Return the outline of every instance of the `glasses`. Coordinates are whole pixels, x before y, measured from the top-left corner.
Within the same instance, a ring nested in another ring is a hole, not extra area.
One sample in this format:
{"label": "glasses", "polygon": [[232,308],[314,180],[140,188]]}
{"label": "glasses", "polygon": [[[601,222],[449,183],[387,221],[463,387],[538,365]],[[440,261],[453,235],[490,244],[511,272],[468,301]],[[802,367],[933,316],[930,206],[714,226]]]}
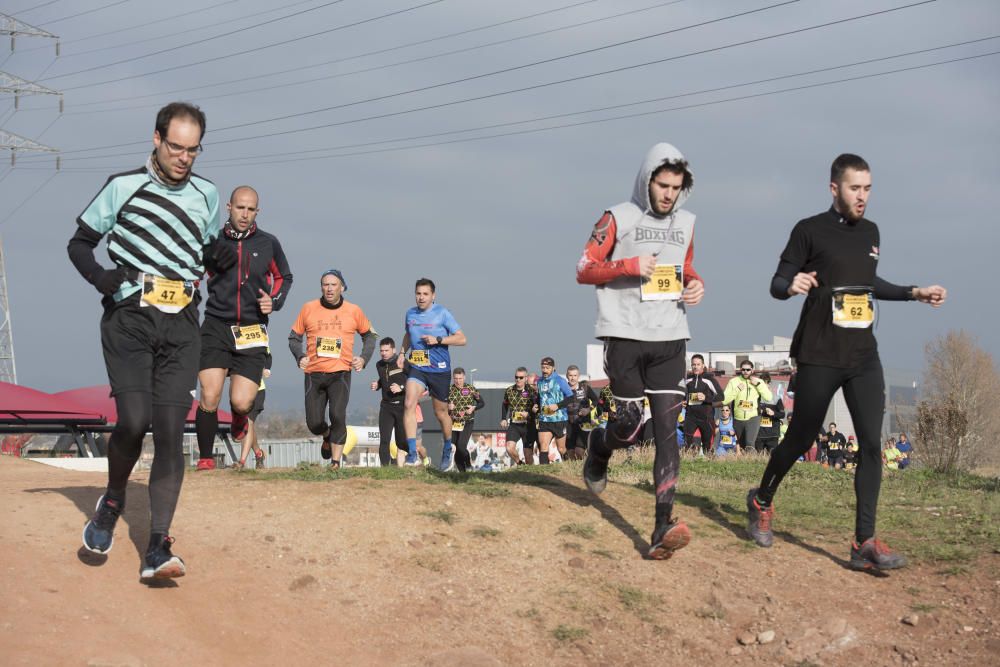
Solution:
{"label": "glasses", "polygon": [[740,368],[741,372],[752,372],[753,369],[749,368]]}
{"label": "glasses", "polygon": [[179,155],[186,152],[188,156],[195,157],[203,151],[203,148],[201,144],[194,147],[186,147],[169,141],[164,139],[162,142],[166,147],[168,152],[173,155]]}
{"label": "glasses", "polygon": [[526,378],[526,376],[515,376],[515,380],[525,380]]}

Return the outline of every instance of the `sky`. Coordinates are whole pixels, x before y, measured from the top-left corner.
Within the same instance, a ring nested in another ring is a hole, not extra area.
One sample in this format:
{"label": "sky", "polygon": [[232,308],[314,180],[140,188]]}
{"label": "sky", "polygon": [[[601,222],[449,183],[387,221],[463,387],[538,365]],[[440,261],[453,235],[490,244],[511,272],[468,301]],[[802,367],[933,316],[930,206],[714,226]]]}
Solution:
{"label": "sky", "polygon": [[[0,218],[18,381],[49,392],[107,382],[99,344],[100,296],[72,268],[65,249],[78,216],[109,175],[141,166],[150,151],[156,109],[174,99],[195,102],[207,113],[208,129],[194,171],[216,183],[224,200],[237,185],[250,184],[261,193],[259,225],[280,238],[295,277],[286,307],[270,319],[276,361],[267,401],[278,410],[301,405],[301,377],[283,342],[301,304],[318,297],[319,275],[330,267],[344,271],[348,298],[362,307],[379,333],[399,338],[417,277],[434,279],[439,303],[453,311],[470,344],[451,350],[456,364],[478,369],[473,378],[505,381],[519,364],[535,369],[542,355],[583,366],[595,319],[594,289],[575,283],[575,266],[594,223],[606,208],[628,200],[639,164],[651,144],[667,140],[686,154],[696,178],[685,208],[695,213],[695,266],[707,284],[704,302],[689,310],[692,350],[745,348],[793,333],[802,302],[772,300],[767,288],[793,223],[829,207],[829,164],[839,152],[859,153],[871,163],[874,186],[867,214],[881,229],[880,276],[895,283],[947,286],[949,301],[940,310],[913,303],[882,303],[876,333],[885,367],[920,376],[927,341],[952,329],[967,329],[987,350],[999,347],[996,282],[988,277],[1000,240],[993,190],[1000,177],[1000,5],[992,0],[797,0],[508,0],[502,3],[442,0],[265,2],[261,0],[178,0],[167,5],[139,0],[9,0],[0,11],[59,36],[60,56],[51,39],[20,36],[12,53],[0,53],[0,70],[63,93],[63,113],[55,96],[0,97],[0,128],[60,150],[61,170],[53,154],[19,153],[15,168],[0,159]],[[370,402],[373,368],[356,375],[352,403]]]}

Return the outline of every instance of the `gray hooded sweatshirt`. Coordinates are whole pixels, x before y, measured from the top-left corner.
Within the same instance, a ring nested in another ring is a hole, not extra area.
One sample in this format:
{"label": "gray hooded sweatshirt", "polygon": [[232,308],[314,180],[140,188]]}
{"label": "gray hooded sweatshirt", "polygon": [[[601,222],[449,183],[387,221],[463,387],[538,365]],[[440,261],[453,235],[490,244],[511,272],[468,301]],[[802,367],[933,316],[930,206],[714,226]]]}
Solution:
{"label": "gray hooded sweatshirt", "polygon": [[[680,208],[690,195],[690,189],[680,192],[670,214],[660,217],[653,212],[649,198],[649,185],[653,172],[666,161],[677,162],[684,159],[679,150],[667,143],[658,143],[649,150],[636,177],[631,201],[607,209],[615,218],[617,229],[614,248],[608,260],[612,261],[643,255],[657,255],[657,263],[683,266],[693,235],[695,214]],[[598,311],[595,334],[598,338],[613,337],[645,341],[688,340],[690,336],[686,316],[686,307],[682,301],[641,301],[640,296],[640,277],[625,276],[596,287]]]}

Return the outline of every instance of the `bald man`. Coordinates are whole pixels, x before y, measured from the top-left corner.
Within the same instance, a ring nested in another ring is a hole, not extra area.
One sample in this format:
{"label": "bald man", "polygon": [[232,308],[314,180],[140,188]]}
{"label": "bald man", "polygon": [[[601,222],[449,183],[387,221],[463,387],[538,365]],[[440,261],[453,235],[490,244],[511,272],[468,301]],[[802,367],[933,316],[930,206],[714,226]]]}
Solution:
{"label": "bald man", "polygon": [[246,436],[248,416],[252,409],[267,361],[269,340],[267,327],[269,314],[282,308],[292,283],[288,262],[276,237],[258,228],[256,220],[260,211],[258,194],[251,186],[236,187],[227,205],[228,219],[223,228],[220,243],[231,245],[239,260],[225,272],[209,273],[207,305],[202,329],[199,381],[201,390],[196,425],[200,455],[197,470],[214,470],[213,444],[218,430],[217,411],[226,377],[230,377],[230,403],[233,419],[231,428],[234,439],[241,440]]}

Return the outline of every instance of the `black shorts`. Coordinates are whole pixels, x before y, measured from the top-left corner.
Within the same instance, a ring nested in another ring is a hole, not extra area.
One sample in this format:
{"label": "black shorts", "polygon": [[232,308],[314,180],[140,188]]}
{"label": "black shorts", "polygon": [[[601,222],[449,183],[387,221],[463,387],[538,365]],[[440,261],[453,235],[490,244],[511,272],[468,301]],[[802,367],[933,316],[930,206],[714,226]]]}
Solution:
{"label": "black shorts", "polygon": [[140,392],[152,394],[152,405],[191,406],[197,379],[201,342],[198,323],[197,298],[179,313],[167,314],[153,307],[140,308],[137,296],[131,296],[123,301],[106,307],[100,326],[103,352],[113,397],[128,392]]}
{"label": "black shorts", "polygon": [[592,429],[585,430],[581,424],[572,424],[569,428],[568,433],[567,448],[572,449],[588,449],[589,436]]}
{"label": "black shorts", "polygon": [[451,377],[450,373],[444,372],[428,372],[412,366],[407,365],[408,367],[407,381],[416,381],[427,389],[431,397],[440,401],[447,403],[450,389]]}
{"label": "black shorts", "polygon": [[647,394],[677,394],[680,401],[686,393],[679,387],[687,369],[685,341],[644,341],[616,338],[606,338],[604,344],[604,368],[609,379],[612,393],[618,400],[640,400]]}
{"label": "black shorts", "polygon": [[537,432],[533,425],[526,423],[516,423],[510,422],[506,434],[506,439],[508,443],[516,444],[518,440],[522,440],[524,448],[529,449],[535,444],[537,436]]}
{"label": "black shorts", "polygon": [[253,406],[248,416],[249,419],[256,421],[258,417],[262,412],[264,408],[264,404],[266,389],[261,389],[257,392]]}
{"label": "black shorts", "polygon": [[552,433],[557,438],[563,437],[566,433],[567,425],[566,421],[551,422],[539,421],[538,426],[538,432],[543,432]]}
{"label": "black shorts", "polygon": [[206,316],[201,328],[201,349],[199,369],[223,368],[229,370],[231,375],[239,375],[259,384],[267,361],[268,352],[266,347],[260,347],[237,350],[230,323],[214,317]]}

